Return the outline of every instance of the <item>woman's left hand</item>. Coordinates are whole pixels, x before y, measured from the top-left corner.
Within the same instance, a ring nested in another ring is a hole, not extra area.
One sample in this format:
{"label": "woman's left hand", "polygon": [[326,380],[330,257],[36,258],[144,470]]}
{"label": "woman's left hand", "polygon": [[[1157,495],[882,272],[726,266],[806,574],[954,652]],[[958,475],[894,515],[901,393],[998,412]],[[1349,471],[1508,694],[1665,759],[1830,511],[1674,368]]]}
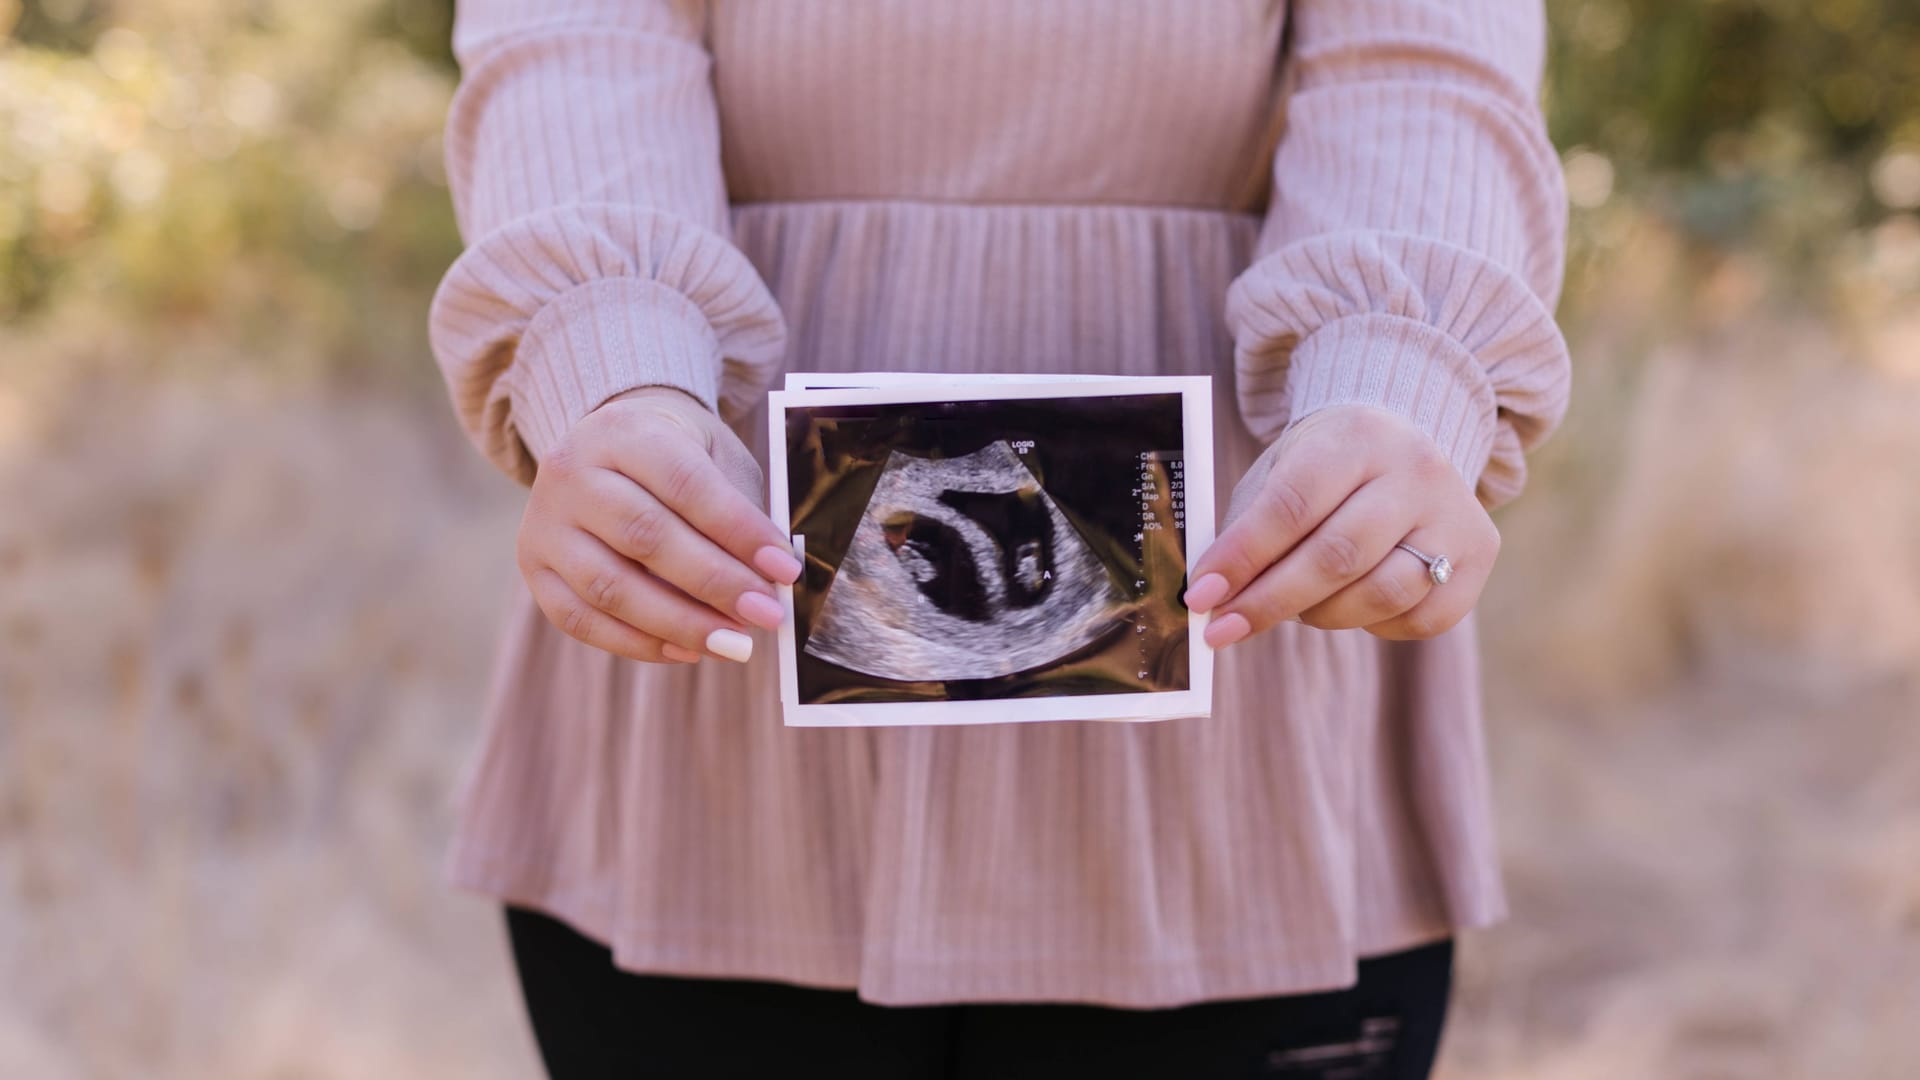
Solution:
{"label": "woman's left hand", "polygon": [[[1195,565],[1185,600],[1191,609],[1213,613],[1204,640],[1220,649],[1293,618],[1319,629],[1363,628],[1384,639],[1428,639],[1453,627],[1473,609],[1490,573],[1501,542],[1497,529],[1465,481],[1429,437],[1397,414],[1364,406],[1338,406],[1314,412],[1286,431],[1256,462],[1233,492],[1225,530]],[[1431,556],[1446,555],[1454,571],[1445,585],[1435,585],[1424,562],[1395,546],[1403,542]]]}

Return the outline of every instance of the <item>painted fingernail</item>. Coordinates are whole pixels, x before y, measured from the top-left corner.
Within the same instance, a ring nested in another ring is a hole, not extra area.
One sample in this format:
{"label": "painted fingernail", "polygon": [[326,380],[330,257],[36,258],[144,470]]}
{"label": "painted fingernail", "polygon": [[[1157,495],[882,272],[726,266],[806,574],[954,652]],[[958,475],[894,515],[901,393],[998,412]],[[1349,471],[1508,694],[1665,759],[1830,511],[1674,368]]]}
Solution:
{"label": "painted fingernail", "polygon": [[1188,608],[1196,611],[1208,611],[1225,599],[1229,588],[1229,583],[1223,575],[1216,573],[1209,573],[1194,582],[1185,594],[1185,601]]}
{"label": "painted fingernail", "polygon": [[801,562],[789,551],[770,545],[758,550],[753,558],[753,564],[762,574],[781,584],[791,584],[798,579],[802,571]]}
{"label": "painted fingernail", "polygon": [[701,658],[701,654],[697,652],[669,642],[662,644],[662,654],[669,659],[681,663],[697,663]]}
{"label": "painted fingernail", "polygon": [[743,663],[750,659],[753,651],[753,640],[744,633],[726,628],[713,630],[706,640],[706,647],[714,655],[737,662]]}
{"label": "painted fingernail", "polygon": [[736,605],[739,616],[751,624],[768,629],[778,628],[784,618],[784,610],[779,602],[766,594],[754,591],[749,591],[741,595]]}
{"label": "painted fingernail", "polygon": [[1250,624],[1244,616],[1234,613],[1212,621],[1205,631],[1204,638],[1208,645],[1216,649],[1225,648],[1247,637],[1251,629]]}

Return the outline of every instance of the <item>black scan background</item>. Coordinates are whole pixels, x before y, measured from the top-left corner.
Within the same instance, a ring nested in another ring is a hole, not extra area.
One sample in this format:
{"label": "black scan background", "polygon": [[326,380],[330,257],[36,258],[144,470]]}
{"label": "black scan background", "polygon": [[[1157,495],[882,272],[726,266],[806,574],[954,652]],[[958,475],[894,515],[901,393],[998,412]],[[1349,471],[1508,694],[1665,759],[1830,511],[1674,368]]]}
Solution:
{"label": "black scan background", "polygon": [[[1185,535],[1164,499],[1157,506],[1162,528],[1145,532],[1145,546],[1132,538],[1141,531],[1141,452],[1179,453],[1183,446],[1183,402],[1178,393],[1079,397],[788,407],[786,415],[791,532],[806,536],[806,569],[795,590],[799,698],[804,703],[993,699],[1188,690],[1186,609],[1179,599],[1184,589]],[[1134,581],[1146,580],[1134,618],[1092,644],[1045,666],[995,679],[903,682],[856,672],[805,653],[808,633],[892,451],[930,458],[960,457],[1002,440],[1035,444],[1020,458],[1085,539],[1123,596],[1135,595]]]}

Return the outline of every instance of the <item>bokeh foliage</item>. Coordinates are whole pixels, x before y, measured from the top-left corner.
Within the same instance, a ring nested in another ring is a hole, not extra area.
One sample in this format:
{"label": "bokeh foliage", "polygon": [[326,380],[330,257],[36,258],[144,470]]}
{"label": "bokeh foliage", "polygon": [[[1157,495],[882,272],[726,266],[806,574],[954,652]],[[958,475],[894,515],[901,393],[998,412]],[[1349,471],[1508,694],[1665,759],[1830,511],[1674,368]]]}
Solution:
{"label": "bokeh foliage", "polygon": [[1895,141],[1920,139],[1920,7],[1909,0],[1705,0],[1681,5],[1655,0],[1554,0],[1554,62],[1550,70],[1554,132],[1559,142],[1590,144],[1652,173],[1725,175],[1749,169],[1831,162],[1855,166],[1867,165]]}
{"label": "bokeh foliage", "polygon": [[[180,361],[178,342],[218,340],[239,354],[325,369],[424,369],[423,307],[458,243],[444,189],[437,129],[456,75],[446,47],[452,0],[0,0],[0,281],[0,320],[17,328],[61,310],[208,334],[154,334],[154,360]],[[1805,280],[1824,281],[1829,261],[1889,221],[1920,246],[1920,4],[1904,0],[1549,0],[1553,32],[1548,98],[1555,140],[1565,150],[1575,210],[1575,276],[1605,257],[1627,221],[1657,218],[1706,252],[1746,250]]]}
{"label": "bokeh foliage", "polygon": [[1565,154],[1575,211],[1575,263],[1606,255],[1608,228],[1622,210],[1658,215],[1707,251],[1744,251],[1762,257],[1801,290],[1820,280],[1865,231],[1892,223],[1891,237],[1907,245],[1918,243],[1912,212],[1920,208],[1920,5],[1910,0],[1548,0],[1553,23],[1547,99],[1553,135]]}
{"label": "bokeh foliage", "polygon": [[455,76],[446,45],[451,6],[443,0],[138,0],[0,0],[0,21],[13,26],[0,57],[0,319],[13,324],[76,312],[123,328],[131,321],[174,332],[154,335],[152,354],[125,362],[187,363],[226,360],[335,370],[387,366],[422,369],[426,298],[458,245],[442,174],[438,131]]}

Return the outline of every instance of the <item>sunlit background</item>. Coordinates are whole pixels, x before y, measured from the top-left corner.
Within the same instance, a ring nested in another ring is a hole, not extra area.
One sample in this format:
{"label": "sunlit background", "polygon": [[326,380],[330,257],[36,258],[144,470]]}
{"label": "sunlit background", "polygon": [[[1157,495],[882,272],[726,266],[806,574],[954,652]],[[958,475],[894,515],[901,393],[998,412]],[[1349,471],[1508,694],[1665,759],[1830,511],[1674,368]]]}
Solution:
{"label": "sunlit background", "polygon": [[[537,1075],[492,909],[443,888],[437,873],[453,787],[472,749],[519,498],[458,436],[424,343],[426,298],[457,249],[436,135],[453,82],[446,0],[0,0],[0,536],[0,1077],[519,1078]],[[1913,1078],[1920,1072],[1920,491],[1920,4],[1895,0],[1557,0],[1548,102],[1575,209],[1565,320],[1578,368],[1575,407],[1523,499],[1501,515],[1507,554],[1485,606],[1494,757],[1515,918],[1467,942],[1443,1071],[1447,1078]]]}

